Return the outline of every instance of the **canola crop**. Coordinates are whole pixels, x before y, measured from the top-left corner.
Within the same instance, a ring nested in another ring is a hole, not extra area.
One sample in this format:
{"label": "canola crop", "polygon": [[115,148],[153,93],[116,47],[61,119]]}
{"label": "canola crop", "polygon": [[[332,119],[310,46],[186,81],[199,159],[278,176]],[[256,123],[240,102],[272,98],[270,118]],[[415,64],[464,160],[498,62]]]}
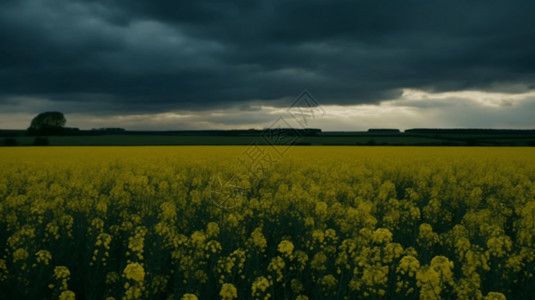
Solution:
{"label": "canola crop", "polygon": [[[247,147],[214,146],[210,147],[124,147],[0,148],[0,294],[2,299],[375,299],[530,299],[535,292],[535,148],[293,147],[287,151],[267,146],[261,149],[272,154],[270,164],[251,161],[248,166],[238,162]],[[263,167],[256,174],[246,167],[254,165]]]}

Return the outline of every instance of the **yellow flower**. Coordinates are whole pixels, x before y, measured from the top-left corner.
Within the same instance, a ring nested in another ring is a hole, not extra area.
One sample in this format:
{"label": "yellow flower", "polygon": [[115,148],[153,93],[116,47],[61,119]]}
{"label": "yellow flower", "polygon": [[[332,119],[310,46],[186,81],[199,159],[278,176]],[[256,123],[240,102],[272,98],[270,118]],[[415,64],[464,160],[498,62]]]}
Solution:
{"label": "yellow flower", "polygon": [[168,285],[169,277],[170,276],[160,275],[155,275],[152,279],[150,286],[152,290],[155,294],[165,291]]}
{"label": "yellow flower", "polygon": [[306,227],[313,227],[315,223],[315,221],[313,217],[306,217],[304,223]]}
{"label": "yellow flower", "polygon": [[69,290],[64,290],[59,296],[59,300],[75,300],[75,294],[74,292]]}
{"label": "yellow flower", "polygon": [[54,270],[54,277],[57,279],[64,279],[69,278],[70,274],[70,272],[68,268],[64,266],[56,266]]}
{"label": "yellow flower", "polygon": [[67,290],[67,281],[69,280],[70,276],[70,272],[68,268],[64,266],[56,266],[54,270],[54,276],[57,280],[61,282],[61,286],[60,289],[63,290]]}
{"label": "yellow flower", "polygon": [[294,248],[294,246],[292,242],[287,240],[284,240],[280,242],[278,246],[278,251],[282,253],[283,255],[287,256],[291,256]]}
{"label": "yellow flower", "polygon": [[456,283],[455,290],[457,299],[481,299],[483,298],[482,294],[480,290],[480,279],[478,273],[473,273],[470,278],[462,278]]}
{"label": "yellow flower", "polygon": [[267,241],[264,236],[262,232],[262,227],[256,227],[251,234],[251,238],[252,244],[259,248],[261,252],[264,252],[266,247],[267,247]]}
{"label": "yellow flower", "polygon": [[416,271],[420,268],[420,265],[419,260],[412,256],[404,256],[400,261],[398,268],[397,267],[396,272],[401,274],[403,275],[407,274],[412,277],[415,275]]}
{"label": "yellow flower", "polygon": [[418,271],[416,277],[418,281],[417,284],[420,288],[420,299],[436,299],[440,295],[446,284],[453,285],[453,275],[452,270],[454,265],[449,259],[443,256],[435,256],[431,261],[431,266],[425,266]]}
{"label": "yellow flower", "polygon": [[365,284],[370,287],[374,287],[375,286],[380,285],[384,286],[387,282],[388,280],[389,266],[375,265],[374,266],[370,266],[365,268],[363,272],[362,279]]}
{"label": "yellow flower", "polygon": [[27,250],[23,249],[24,248],[19,248],[13,252],[13,261],[14,263],[18,261],[23,261],[27,259],[29,255]]}
{"label": "yellow flower", "polygon": [[468,238],[464,237],[460,237],[455,243],[455,251],[456,253],[461,259],[464,258],[466,252],[470,250],[471,246],[471,244]]}
{"label": "yellow flower", "polygon": [[327,203],[320,201],[316,203],[315,209],[315,213],[319,216],[326,216],[328,207]]}
{"label": "yellow flower", "polygon": [[262,293],[263,293],[270,287],[270,283],[267,278],[263,277],[265,276],[261,276],[256,278],[252,285],[252,296],[255,297],[260,297]]}
{"label": "yellow flower", "polygon": [[195,231],[191,236],[191,238],[192,242],[196,245],[202,245],[204,244],[206,239],[206,235],[201,231]]}
{"label": "yellow flower", "polygon": [[35,254],[37,257],[36,261],[39,263],[43,263],[46,265],[48,265],[52,257],[49,251],[45,250],[40,250]]}
{"label": "yellow flower", "polygon": [[299,271],[303,271],[305,269],[307,261],[308,261],[308,255],[304,252],[300,250],[296,250],[294,254],[295,257],[297,262],[298,262],[298,269]]}
{"label": "yellow flower", "polygon": [[524,266],[523,257],[522,255],[510,255],[506,262],[506,267],[513,270],[515,272],[520,272]]}
{"label": "yellow flower", "polygon": [[291,285],[290,285],[293,292],[297,294],[301,293],[301,292],[305,291],[305,289],[303,285],[299,280],[294,278],[294,279],[291,280]]}
{"label": "yellow flower", "polygon": [[123,274],[127,279],[131,279],[139,283],[143,281],[144,280],[145,272],[143,266],[138,263],[129,263],[125,268],[123,272]]}
{"label": "yellow flower", "polygon": [[126,290],[123,299],[128,300],[141,299],[143,291],[143,287],[135,286],[129,286],[127,282],[125,285],[125,288]]}
{"label": "yellow flower", "polygon": [[389,229],[383,228],[378,228],[373,232],[372,237],[371,236],[373,242],[379,244],[386,244],[391,242],[392,240],[392,234]]}
{"label": "yellow flower", "polygon": [[489,292],[487,296],[484,297],[484,300],[506,300],[506,298],[504,294],[497,292]]}
{"label": "yellow flower", "polygon": [[511,240],[508,236],[502,235],[503,236],[495,237],[491,237],[487,242],[487,246],[491,255],[498,257],[502,257],[511,250],[512,245],[512,241]]}
{"label": "yellow flower", "polygon": [[202,270],[197,270],[194,275],[194,278],[200,282],[202,283],[206,283],[208,279],[208,275]]}
{"label": "yellow flower", "polygon": [[431,225],[426,223],[422,223],[419,227],[419,231],[417,241],[418,244],[424,247],[428,247],[428,248],[433,246],[439,242],[439,237],[437,233],[433,232],[433,229]]}
{"label": "yellow flower", "polygon": [[279,256],[275,256],[277,257],[273,258],[268,266],[268,271],[272,271],[276,272],[277,276],[277,282],[282,282],[283,278],[282,270],[285,268],[285,263],[283,259]]}
{"label": "yellow flower", "polygon": [[403,247],[398,243],[388,243],[384,248],[383,263],[388,264],[392,263],[393,259],[398,259],[403,253]]}
{"label": "yellow flower", "polygon": [[224,283],[220,291],[219,295],[221,296],[222,300],[230,300],[235,299],[238,297],[237,294],[237,290],[235,286],[233,284],[229,283]]}
{"label": "yellow flower", "polygon": [[118,281],[119,279],[119,275],[115,272],[111,271],[113,272],[108,272],[106,275],[106,281],[105,279],[106,284],[110,284],[110,285]]}
{"label": "yellow flower", "polygon": [[135,254],[139,260],[143,260],[144,245],[145,235],[147,234],[147,230],[144,226],[140,226],[136,228],[134,236],[129,237],[129,242],[128,247],[130,251]]}
{"label": "yellow flower", "polygon": [[213,222],[209,222],[207,225],[206,233],[209,238],[211,238],[215,237],[219,234],[220,230],[220,229],[217,223]]}
{"label": "yellow flower", "polygon": [[317,253],[316,253],[310,263],[311,268],[319,271],[326,270],[326,266],[324,265],[327,260],[327,256],[322,252],[321,251]]}
{"label": "yellow flower", "polygon": [[435,271],[439,273],[443,282],[448,282],[452,284],[453,282],[453,275],[452,270],[454,266],[454,263],[444,256],[435,256],[431,261],[431,266]]}
{"label": "yellow flower", "polygon": [[337,239],[336,231],[334,229],[330,228],[326,230],[325,231],[325,238],[333,242],[336,242],[338,238]]}
{"label": "yellow flower", "polygon": [[105,222],[100,218],[96,217],[98,218],[94,218],[91,222],[91,227],[89,228],[90,232],[97,231],[95,232],[100,232],[103,230]]}
{"label": "yellow flower", "polygon": [[2,282],[6,280],[8,276],[8,273],[6,261],[4,259],[0,259],[0,282]]}
{"label": "yellow flower", "polygon": [[96,240],[95,246],[102,246],[107,250],[111,249],[110,248],[110,244],[112,239],[111,235],[110,235],[106,233],[100,233],[97,237],[97,242]]}
{"label": "yellow flower", "polygon": [[230,227],[234,228],[238,226],[239,224],[239,219],[234,213],[230,213],[227,217],[227,221]]}
{"label": "yellow flower", "polygon": [[323,243],[324,241],[325,236],[323,232],[324,231],[318,230],[314,230],[312,234],[313,239],[319,242],[319,243]]}
{"label": "yellow flower", "polygon": [[181,300],[198,300],[198,298],[195,294],[188,293],[184,294],[181,298]]}
{"label": "yellow flower", "polygon": [[96,211],[100,212],[102,214],[106,214],[108,209],[108,204],[104,201],[102,199],[97,203],[96,207]]}
{"label": "yellow flower", "polygon": [[168,202],[163,202],[160,206],[161,211],[160,215],[160,219],[172,222],[176,219],[177,215],[177,210],[174,202],[170,201]]}
{"label": "yellow flower", "polygon": [[321,285],[326,288],[331,288],[335,286],[336,286],[337,282],[336,278],[333,275],[329,274],[324,276],[320,279],[320,285]]}
{"label": "yellow flower", "polygon": [[419,270],[416,276],[417,280],[417,284],[420,288],[420,299],[440,299],[439,296],[442,290],[441,282],[440,278],[440,274],[432,268],[428,266],[425,266]]}
{"label": "yellow flower", "polygon": [[216,240],[212,240],[208,242],[205,247],[205,250],[209,250],[210,252],[216,254],[214,253],[219,253],[222,249],[222,248],[221,244],[217,241]]}

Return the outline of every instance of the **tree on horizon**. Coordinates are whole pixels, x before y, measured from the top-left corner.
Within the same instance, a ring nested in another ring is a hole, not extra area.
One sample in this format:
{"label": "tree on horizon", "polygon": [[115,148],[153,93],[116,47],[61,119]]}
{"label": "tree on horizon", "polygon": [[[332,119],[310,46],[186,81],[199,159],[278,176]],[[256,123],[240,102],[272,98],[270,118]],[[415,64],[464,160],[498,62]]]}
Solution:
{"label": "tree on horizon", "polygon": [[51,112],[44,112],[39,114],[32,119],[30,126],[28,129],[28,133],[32,135],[55,134],[62,133],[64,129],[66,123],[66,119],[63,113],[55,111]]}

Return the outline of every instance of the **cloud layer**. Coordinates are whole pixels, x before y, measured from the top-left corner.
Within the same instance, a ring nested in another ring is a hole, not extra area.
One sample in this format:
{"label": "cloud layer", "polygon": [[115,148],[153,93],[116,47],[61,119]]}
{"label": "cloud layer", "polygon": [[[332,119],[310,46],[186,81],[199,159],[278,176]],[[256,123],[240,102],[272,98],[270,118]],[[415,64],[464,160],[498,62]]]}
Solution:
{"label": "cloud layer", "polygon": [[[54,109],[81,117],[115,118],[119,116],[180,114],[186,110],[205,118],[212,111],[227,111],[232,116],[223,121],[205,125],[234,125],[232,111],[254,110],[258,107],[284,107],[304,89],[308,89],[324,106],[383,107],[386,100],[406,99],[408,90],[435,93],[470,91],[493,93],[502,98],[493,100],[498,112],[508,112],[507,100],[516,94],[528,94],[535,89],[535,22],[531,15],[535,8],[533,1],[472,1],[468,2],[412,1],[243,0],[222,3],[218,1],[34,0],[0,2],[0,116],[0,127],[13,127],[11,117],[17,114],[31,114]],[[420,100],[419,111],[431,111],[454,105]],[[269,119],[268,113],[256,121],[245,118],[239,122],[258,126],[260,120]],[[183,124],[174,119],[169,126],[179,127]],[[474,107],[488,107],[482,102]],[[157,128],[168,127],[164,121]],[[432,123],[418,127],[433,127]],[[494,127],[501,124],[489,122]]]}

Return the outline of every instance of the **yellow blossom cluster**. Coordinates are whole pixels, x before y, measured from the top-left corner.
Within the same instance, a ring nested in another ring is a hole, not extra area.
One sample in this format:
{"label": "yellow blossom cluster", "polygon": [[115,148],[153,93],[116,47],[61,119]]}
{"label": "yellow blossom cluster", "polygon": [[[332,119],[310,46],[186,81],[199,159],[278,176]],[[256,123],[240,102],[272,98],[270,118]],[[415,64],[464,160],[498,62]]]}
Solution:
{"label": "yellow blossom cluster", "polygon": [[186,147],[0,148],[0,298],[13,299],[264,299],[479,299],[483,300],[528,299],[535,291],[535,148],[479,148],[295,147],[290,150],[267,146],[260,149],[277,158],[260,170],[249,171],[256,164],[242,165],[237,158],[250,148],[238,146],[223,147]]}

